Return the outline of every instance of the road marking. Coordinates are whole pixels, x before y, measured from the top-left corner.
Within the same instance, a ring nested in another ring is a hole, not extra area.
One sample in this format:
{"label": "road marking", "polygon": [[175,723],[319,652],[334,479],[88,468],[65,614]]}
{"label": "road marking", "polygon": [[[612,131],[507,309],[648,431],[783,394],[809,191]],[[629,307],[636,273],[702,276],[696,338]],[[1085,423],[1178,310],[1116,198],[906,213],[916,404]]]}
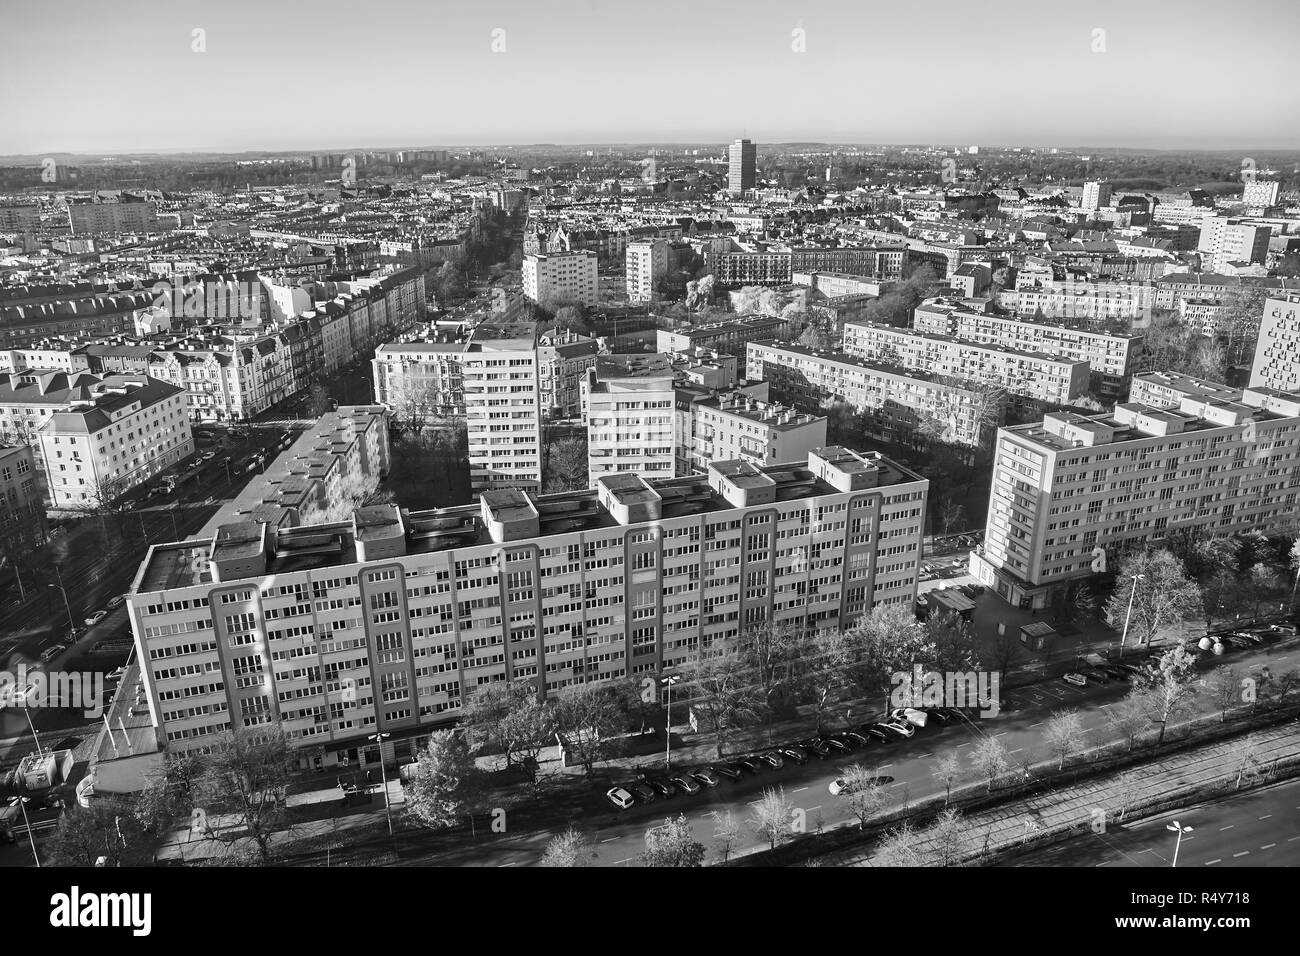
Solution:
{"label": "road marking", "polygon": [[1109,861],[1104,861],[1096,864],[1094,865],[1097,867],[1108,865]]}
{"label": "road marking", "polygon": [[1230,824],[1220,828],[1220,833],[1229,829],[1235,828],[1235,825]]}
{"label": "road marking", "polygon": [[516,865],[516,862],[512,861],[504,863],[497,865],[500,867],[505,867],[512,866]]}
{"label": "road marking", "polygon": [[608,838],[600,841],[602,844],[605,843],[614,842],[620,838]]}
{"label": "road marking", "polygon": [[876,769],[882,771],[890,768],[895,766],[891,764],[887,764],[883,765],[877,767]]}
{"label": "road marking", "polygon": [[1205,865],[1210,865],[1217,864],[1221,862],[1221,858],[1212,860],[1206,862]]}
{"label": "road marking", "polygon": [[1263,820],[1271,818],[1274,815],[1270,814],[1266,814],[1257,818],[1260,820]]}
{"label": "road marking", "polygon": [[1021,752],[1025,749],[1023,748],[1018,748],[1018,749],[1010,751],[1009,752],[1010,756]]}
{"label": "road marking", "polygon": [[1274,847],[1278,844],[1274,843],[1269,843],[1271,844],[1263,845],[1259,849],[1264,850],[1269,849]]}
{"label": "road marking", "polygon": [[1040,722],[1029,725],[1029,729],[1032,729],[1042,725],[1046,721],[1038,721]]}
{"label": "road marking", "polygon": [[615,861],[615,865],[620,865],[627,862],[629,862],[634,858],[626,858],[626,859]]}
{"label": "road marking", "polygon": [[821,809],[821,804],[816,806],[807,808],[805,812],[810,813],[815,810]]}
{"label": "road marking", "polygon": [[802,792],[810,788],[806,787],[802,787],[796,789],[791,792],[795,793]]}
{"label": "road marking", "polygon": [[1242,852],[1232,854],[1234,858],[1238,858],[1247,855],[1249,855],[1250,851],[1240,851]]}
{"label": "road marking", "polygon": [[928,752],[920,754],[917,756],[924,758],[933,756],[933,752]]}

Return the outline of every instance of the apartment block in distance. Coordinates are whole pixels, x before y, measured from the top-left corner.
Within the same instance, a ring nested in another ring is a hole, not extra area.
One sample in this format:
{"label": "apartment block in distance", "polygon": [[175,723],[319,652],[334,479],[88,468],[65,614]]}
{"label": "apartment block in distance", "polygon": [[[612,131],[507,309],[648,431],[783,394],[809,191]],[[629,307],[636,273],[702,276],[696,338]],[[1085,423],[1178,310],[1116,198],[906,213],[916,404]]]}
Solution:
{"label": "apartment block in distance", "polygon": [[416,513],[388,504],[358,509],[349,520],[295,529],[245,521],[221,526],[210,539],[154,545],[139,569],[127,602],[142,673],[139,709],[148,708],[158,746],[171,753],[203,751],[220,732],[279,723],[302,749],[303,764],[370,763],[366,738],[385,732],[384,758],[400,759],[459,716],[467,700],[483,686],[524,679],[548,697],[573,684],[599,684],[678,668],[700,643],[739,635],[747,626],[786,622],[819,630],[849,626],[878,603],[914,603],[928,481],[880,455],[827,446],[798,461],[760,468],[742,460],[714,462],[707,474],[649,482],[628,473],[605,476],[591,489],[535,498],[516,489],[485,492],[478,503]]}
{"label": "apartment block in distance", "polygon": [[667,239],[652,238],[628,242],[626,255],[626,279],[628,301],[636,303],[650,302],[655,299],[660,285],[667,276],[669,261],[669,247]]}
{"label": "apartment block in distance", "polygon": [[39,429],[39,445],[45,465],[50,507],[57,509],[91,509],[114,499],[190,455],[195,450],[184,389],[146,376],[118,375],[80,389],[69,398],[67,408],[54,412]]}
{"label": "apartment block in distance", "polygon": [[1203,384],[1166,378],[1139,385],[1140,393],[1157,395],[1160,406],[1121,402],[1112,415],[1047,414],[1041,423],[998,430],[985,543],[970,556],[973,575],[1008,601],[1023,607],[1043,607],[1069,583],[1092,575],[1094,560],[1103,556],[1112,572],[1123,552],[1156,543],[1177,528],[1201,528],[1220,536],[1249,530],[1280,531],[1294,523],[1300,491],[1300,393],[1255,387],[1234,392],[1232,397],[1215,396]]}
{"label": "apartment block in distance", "polygon": [[720,460],[742,460],[761,467],[784,461],[804,459],[809,452],[826,444],[827,421],[825,416],[802,413],[791,406],[760,400],[739,390],[701,399],[690,406],[694,417],[691,454],[692,468],[704,473],[712,462]]}
{"label": "apartment block in distance", "polygon": [[728,148],[728,191],[734,195],[739,195],[756,185],[756,145],[748,139],[741,138],[734,141]]}
{"label": "apartment block in distance", "polygon": [[540,492],[542,479],[541,456],[541,406],[536,322],[502,322],[484,321],[475,328],[461,358],[471,484],[475,492],[497,489],[520,489]]}
{"label": "apartment block in distance", "polygon": [[[940,440],[973,448],[979,447],[992,429],[987,416],[982,414],[982,397],[974,388],[945,383],[927,373],[915,372],[837,352],[819,352],[788,343],[754,342],[748,346],[747,379],[768,382],[772,398],[816,414],[829,402],[844,401],[864,416],[868,438],[914,444],[918,430],[931,418],[938,420]],[[1000,411],[994,417],[1000,424],[1004,412]]]}
{"label": "apartment block in distance", "polygon": [[1202,270],[1209,272],[1222,272],[1229,263],[1248,263],[1263,264],[1267,258],[1269,240],[1272,234],[1270,225],[1254,224],[1238,219],[1211,215],[1202,222],[1197,247],[1202,256]]}
{"label": "apartment block in distance", "polygon": [[953,301],[941,299],[928,299],[914,309],[913,325],[916,332],[948,335],[961,340],[1085,361],[1090,365],[1091,389],[1099,395],[1114,398],[1124,394],[1129,378],[1138,367],[1144,340],[1140,335],[1094,331],[1058,324],[970,311]]}
{"label": "apartment block in distance", "polygon": [[1090,379],[1090,365],[1085,361],[964,341],[945,335],[914,332],[876,323],[852,322],[844,324],[843,345],[847,354],[880,361],[893,361],[904,367],[970,381],[991,383],[1008,390],[1011,394],[1050,404],[1067,404],[1087,391]]}
{"label": "apartment block in distance", "polygon": [[1284,297],[1271,297],[1266,300],[1262,314],[1250,382],[1251,387],[1265,387],[1291,391],[1300,390],[1300,294],[1289,294]]}
{"label": "apartment block in distance", "polygon": [[33,448],[23,445],[11,446],[0,446],[0,557],[16,563],[26,561],[33,550],[44,544],[48,537],[47,517],[35,466]]}
{"label": "apartment block in distance", "polygon": [[598,305],[598,269],[596,253],[585,250],[565,252],[556,252],[525,256],[522,267],[522,284],[525,297],[532,303],[544,305],[553,302],[575,302],[587,306]]}
{"label": "apartment block in distance", "polygon": [[80,235],[110,234],[124,232],[143,232],[158,231],[160,227],[156,212],[156,205],[152,202],[75,202],[68,205],[69,222],[72,233]]}
{"label": "apartment block in distance", "polygon": [[665,478],[673,475],[675,468],[675,374],[670,355],[657,354],[620,354],[599,356],[583,383],[582,401],[588,429],[588,469],[591,482],[611,473],[633,474],[647,478]]}

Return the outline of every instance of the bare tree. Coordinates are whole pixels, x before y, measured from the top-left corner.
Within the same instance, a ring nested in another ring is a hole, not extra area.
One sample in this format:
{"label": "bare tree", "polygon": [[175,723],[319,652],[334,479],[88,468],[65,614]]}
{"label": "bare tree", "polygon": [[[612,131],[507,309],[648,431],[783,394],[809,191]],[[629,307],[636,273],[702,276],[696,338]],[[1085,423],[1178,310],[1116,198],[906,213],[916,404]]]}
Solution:
{"label": "bare tree", "polygon": [[1084,733],[1080,716],[1076,710],[1060,710],[1051,715],[1043,732],[1044,740],[1050,752],[1058,757],[1058,770],[1062,769],[1067,758],[1079,748],[1082,742]]}
{"label": "bare tree", "polygon": [[[216,813],[234,813],[255,841],[258,857],[263,864],[270,862],[272,856],[271,835],[284,818],[285,798],[295,763],[291,741],[282,728],[277,726],[255,730],[240,730],[219,735],[204,760],[204,771],[198,781],[198,794],[195,803],[205,809],[208,815]],[[209,836],[231,843],[216,832],[208,832]]]}
{"label": "bare tree", "polygon": [[1154,746],[1159,747],[1163,740],[1169,724],[1179,716],[1189,710],[1197,692],[1195,661],[1181,644],[1164,653],[1151,672],[1143,699],[1146,701],[1151,722],[1159,724],[1160,730]]}
{"label": "bare tree", "polygon": [[573,436],[545,445],[545,461],[543,469],[543,492],[549,494],[589,488],[588,443],[585,436]]}
{"label": "bare tree", "polygon": [[929,842],[935,865],[946,867],[959,866],[974,850],[974,835],[966,821],[956,808],[949,808],[942,811],[924,833]]}
{"label": "bare tree", "polygon": [[1241,678],[1236,669],[1230,666],[1221,666],[1216,667],[1207,682],[1207,687],[1211,700],[1220,713],[1220,722],[1225,722],[1228,710],[1240,699],[1242,692]]}
{"label": "bare tree", "polygon": [[971,750],[970,759],[975,770],[987,779],[987,790],[991,792],[996,781],[1005,774],[1009,766],[1007,750],[995,737],[986,736]]}
{"label": "bare tree", "polygon": [[844,770],[841,777],[843,789],[841,793],[845,805],[859,820],[860,828],[865,828],[867,821],[879,813],[888,801],[889,795],[878,771],[870,770],[860,764],[854,764]]}
{"label": "bare tree", "polygon": [[749,825],[756,834],[769,842],[769,848],[773,850],[792,835],[794,806],[786,796],[783,787],[764,789],[761,798],[754,806],[749,818]]}
{"label": "bare tree", "polygon": [[714,819],[713,844],[721,859],[725,863],[729,858],[735,847],[740,835],[740,824],[732,810],[713,811],[712,815]]}
{"label": "bare tree", "polygon": [[687,686],[684,690],[695,700],[694,707],[715,737],[717,757],[721,757],[732,734],[756,719],[761,703],[758,692],[751,682],[751,674],[735,641],[720,637],[707,645],[702,641],[683,665],[682,670]]}
{"label": "bare tree", "polygon": [[965,510],[963,504],[947,497],[941,504],[939,515],[942,528],[945,535],[952,533],[954,528],[959,527],[965,518]]}
{"label": "bare tree", "polygon": [[565,735],[567,747],[576,758],[589,778],[593,776],[596,765],[617,755],[620,739],[619,734],[624,715],[616,695],[610,688],[585,684],[564,687],[554,703],[554,717],[558,733]]}
{"label": "bare tree", "polygon": [[955,750],[944,751],[935,761],[935,774],[945,785],[945,805],[950,801],[953,784],[963,774],[963,769],[960,756]]}
{"label": "bare tree", "polygon": [[1106,605],[1106,615],[1110,624],[1118,630],[1126,627],[1138,645],[1148,646],[1160,630],[1198,615],[1202,607],[1202,596],[1198,587],[1188,578],[1183,565],[1170,551],[1162,550],[1129,554],[1121,561],[1117,576],[1118,585]]}
{"label": "bare tree", "polygon": [[591,838],[575,826],[571,824],[566,830],[549,841],[539,864],[544,867],[587,867],[597,858]]}
{"label": "bare tree", "polygon": [[706,850],[704,845],[695,840],[693,829],[684,812],[673,818],[666,819],[664,825],[646,830],[646,848],[641,855],[644,865],[652,867],[697,868],[702,866]]}
{"label": "bare tree", "polygon": [[1108,725],[1126,741],[1128,751],[1132,751],[1137,738],[1151,723],[1151,703],[1146,699],[1147,693],[1144,689],[1136,689],[1106,710],[1105,715]]}
{"label": "bare tree", "polygon": [[1233,790],[1239,790],[1245,779],[1261,775],[1263,771],[1259,742],[1253,733],[1245,737],[1236,748],[1237,759],[1236,778]]}
{"label": "bare tree", "polygon": [[878,843],[873,854],[873,863],[878,866],[911,868],[925,865],[927,861],[926,856],[921,848],[922,835],[916,831],[907,819],[888,831]]}

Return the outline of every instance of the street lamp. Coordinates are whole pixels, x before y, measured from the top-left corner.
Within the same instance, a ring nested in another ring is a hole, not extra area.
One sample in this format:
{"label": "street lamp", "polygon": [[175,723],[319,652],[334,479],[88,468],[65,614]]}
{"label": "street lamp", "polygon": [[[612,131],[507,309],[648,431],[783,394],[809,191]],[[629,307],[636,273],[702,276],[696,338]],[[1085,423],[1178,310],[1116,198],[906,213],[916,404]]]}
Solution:
{"label": "street lamp", "polygon": [[74,616],[71,608],[66,589],[62,584],[61,573],[56,565],[54,567],[56,575],[59,577],[60,584],[47,584],[47,588],[60,590],[65,602],[65,608],[67,612],[69,621],[69,637],[74,636],[76,628]]}
{"label": "street lamp", "polygon": [[386,778],[386,771],[383,758],[382,747],[382,742],[391,735],[385,732],[381,732],[370,736],[367,739],[376,743],[379,751],[379,758],[384,795],[386,816],[389,835],[393,836],[393,830],[388,790]]}
{"label": "street lamp", "polygon": [[1145,576],[1141,574],[1137,574],[1132,577],[1133,584],[1125,618],[1124,628],[1121,637],[1120,650],[1122,651],[1125,643],[1132,609],[1136,593],[1136,585],[1139,580],[1144,580]]}
{"label": "street lamp", "polygon": [[1167,825],[1166,829],[1177,834],[1175,850],[1171,866],[1175,868],[1177,864],[1178,854],[1183,834],[1192,832],[1193,828],[1190,826],[1182,827],[1177,821],[1173,821],[1172,824]]}
{"label": "street lamp", "polygon": [[681,680],[680,675],[668,675],[660,678],[660,683],[667,687],[667,702],[665,736],[666,740],[665,749],[665,770],[671,770],[670,752],[671,748],[671,696],[672,686]]}

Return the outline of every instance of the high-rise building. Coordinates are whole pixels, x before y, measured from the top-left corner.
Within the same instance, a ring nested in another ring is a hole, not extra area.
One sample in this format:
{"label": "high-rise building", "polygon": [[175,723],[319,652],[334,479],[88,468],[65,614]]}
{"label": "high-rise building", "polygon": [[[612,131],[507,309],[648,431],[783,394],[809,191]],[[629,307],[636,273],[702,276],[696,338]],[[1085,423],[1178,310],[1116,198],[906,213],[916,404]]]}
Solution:
{"label": "high-rise building", "polygon": [[1281,182],[1274,180],[1255,180],[1244,183],[1242,203],[1250,209],[1260,211],[1277,204]]}
{"label": "high-rise building", "polygon": [[77,235],[109,234],[123,232],[139,232],[156,231],[160,229],[154,202],[78,202],[68,204],[69,223],[72,232]]}
{"label": "high-rise building", "polygon": [[1275,388],[1284,391],[1300,391],[1300,294],[1288,294],[1282,297],[1271,297],[1266,300],[1262,315],[1250,382],[1251,387]]}
{"label": "high-rise building", "polygon": [[461,357],[471,485],[476,494],[491,490],[516,489],[537,492],[541,490],[541,406],[536,322],[484,322],[476,327]]}
{"label": "high-rise building", "polygon": [[1267,260],[1268,245],[1272,232],[1269,225],[1247,223],[1243,220],[1211,215],[1203,220],[1197,247],[1202,257],[1202,270],[1213,272],[1222,271],[1228,263],[1238,262],[1263,264]]}
{"label": "high-rise building", "polygon": [[555,252],[525,256],[522,267],[522,283],[525,296],[532,303],[545,305],[570,302],[591,306],[598,305],[598,259],[596,253],[586,250]]}
{"label": "high-rise building", "polygon": [[1069,583],[1115,567],[1124,551],[1148,547],[1176,529],[1201,528],[1220,536],[1248,530],[1281,531],[1294,521],[1300,484],[1300,394],[1248,388],[1226,400],[1200,384],[1168,379],[1153,383],[1152,393],[1164,393],[1160,406],[1121,402],[1110,415],[1047,414],[1041,423],[999,429],[985,543],[971,558],[971,573],[1005,599],[1022,607],[1046,607]]}
{"label": "high-rise building", "polygon": [[631,473],[647,478],[669,477],[674,474],[674,440],[675,375],[670,356],[665,354],[624,354],[599,356],[583,384],[583,404],[588,427],[588,469],[591,482],[612,473]]}
{"label": "high-rise building", "polygon": [[1102,181],[1089,181],[1084,183],[1081,202],[1081,209],[1087,212],[1096,211],[1111,204],[1112,188],[1110,183]]}
{"label": "high-rise building", "polygon": [[756,145],[748,139],[737,139],[728,147],[728,191],[736,196],[756,186]]}
{"label": "high-rise building", "polygon": [[739,390],[701,399],[690,406],[693,416],[691,459],[694,470],[704,473],[712,462],[739,459],[761,467],[784,461],[804,459],[811,450],[825,446],[827,421],[825,416],[803,413],[790,406],[764,401]]}
{"label": "high-rise building", "polygon": [[[131,713],[148,708],[153,734],[131,732],[144,748],[182,754],[209,746],[219,732],[280,724],[298,747],[303,765],[372,764],[366,738],[385,732],[384,760],[405,759],[436,729],[454,722],[477,689],[502,681],[531,680],[540,695],[552,696],[571,685],[609,683],[678,668],[700,643],[741,636],[746,628],[775,622],[822,630],[847,627],[878,604],[913,606],[928,482],[885,457],[832,446],[810,452],[805,459],[760,469],[745,461],[716,461],[706,474],[648,482],[634,475],[612,474],[592,488],[538,499],[517,490],[488,491],[477,503],[415,513],[387,504],[357,509],[349,520],[298,528],[245,521],[220,526],[210,538],[153,546],[135,578],[127,604],[138,650],[125,687],[143,681]],[[115,756],[104,743],[95,782],[108,781]]]}
{"label": "high-rise building", "polygon": [[667,239],[654,238],[628,242],[626,257],[626,275],[628,301],[636,303],[653,301],[659,291],[659,286],[667,276],[669,260],[669,245]]}

